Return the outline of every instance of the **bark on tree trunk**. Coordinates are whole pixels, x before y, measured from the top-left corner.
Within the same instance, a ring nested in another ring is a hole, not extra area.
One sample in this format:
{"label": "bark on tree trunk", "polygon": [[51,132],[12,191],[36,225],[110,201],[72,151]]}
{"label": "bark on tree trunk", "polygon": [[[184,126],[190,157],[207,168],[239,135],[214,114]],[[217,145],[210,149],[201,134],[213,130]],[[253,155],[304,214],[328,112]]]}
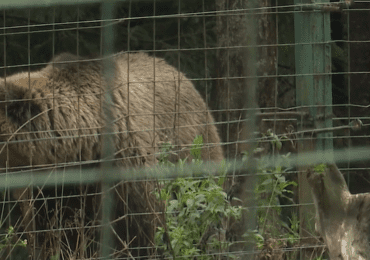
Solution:
{"label": "bark on tree trunk", "polygon": [[[255,55],[248,48],[252,37],[247,33],[254,31],[250,20],[254,18],[258,26],[258,35],[253,35],[257,40],[257,45],[276,44],[275,20],[267,7],[271,6],[270,0],[262,0],[257,2],[259,7],[264,7],[251,17],[252,11],[246,11],[253,6],[250,1],[240,0],[216,0],[216,9],[220,12],[217,18],[218,49],[217,54],[218,63],[215,76],[217,80],[216,87],[212,93],[210,106],[215,110],[220,111],[214,114],[216,121],[224,123],[219,128],[222,140],[226,142],[225,149],[225,154],[227,158],[239,157],[242,151],[249,151],[246,140],[250,139],[251,131],[247,124],[254,124],[253,120],[246,121],[246,108],[254,106],[247,103],[249,90],[247,76],[256,76],[251,73],[252,68],[248,67],[248,55]],[[244,235],[249,227],[253,227],[255,221],[254,214],[243,211],[240,221],[229,223],[226,235],[227,239],[235,242],[229,251],[242,252],[251,249],[251,245],[247,243]],[[251,179],[246,176],[246,172],[238,172],[239,177],[231,179],[225,184],[229,195],[237,197],[241,201],[232,203],[247,208],[251,206],[254,197]],[[257,52],[258,62],[251,66],[257,66],[257,75],[276,75],[276,47],[260,47]],[[258,94],[252,98],[252,101],[259,100],[263,106],[273,106],[275,94],[275,80],[267,77],[258,79]],[[240,254],[241,259],[247,256]]]}
{"label": "bark on tree trunk", "polygon": [[[223,141],[228,143],[225,146],[225,154],[228,159],[240,155],[240,152],[248,150],[247,143],[237,143],[247,139],[245,128],[248,124],[244,121],[246,113],[242,110],[247,107],[246,100],[247,102],[248,86],[246,83],[246,77],[249,77],[246,59],[248,59],[245,47],[235,48],[237,46],[246,46],[248,43],[247,29],[248,25],[245,11],[240,11],[240,15],[234,11],[239,10],[245,10],[249,8],[249,1],[241,0],[217,0],[216,5],[217,11],[221,12],[217,19],[218,47],[222,47],[217,52],[218,59],[215,76],[217,79],[216,88],[212,91],[210,105],[214,110],[221,111],[214,113],[216,121],[225,123],[220,125],[219,130]],[[257,72],[258,76],[267,76],[276,75],[277,68],[275,19],[268,8],[271,6],[271,0],[262,0],[257,2],[261,10],[255,17],[258,21],[258,27],[257,44],[266,46],[258,48],[258,54],[259,60],[258,64],[254,64],[257,68]],[[275,102],[275,85],[276,79],[272,77],[258,78],[258,87],[256,99],[259,107],[273,107],[278,105]],[[229,10],[233,10],[233,14],[227,13],[221,13]]]}
{"label": "bark on tree trunk", "polygon": [[316,211],[316,231],[320,233],[323,238],[325,243],[329,249],[330,259],[335,260],[361,260],[370,259],[369,233],[370,207],[370,194],[367,193],[354,195],[350,194],[349,190],[343,177],[336,165],[329,165],[324,173],[317,173],[310,169],[307,174],[308,182],[312,189]]}
{"label": "bark on tree trunk", "polygon": [[[245,124],[241,120],[245,119],[245,114],[241,109],[245,109],[245,103],[247,95],[247,89],[245,83],[245,79],[246,63],[244,59],[245,55],[245,48],[233,48],[234,46],[246,46],[246,29],[247,25],[244,13],[230,15],[224,11],[241,9],[244,10],[247,8],[247,1],[237,0],[217,0],[216,5],[217,11],[223,12],[217,18],[217,23],[218,47],[220,47],[217,52],[218,65],[216,68],[216,75],[217,81],[215,91],[212,92],[211,103],[212,107],[220,111],[214,114],[217,122],[224,122],[220,126],[219,130],[224,142],[233,142],[244,139],[240,135]],[[239,150],[236,143],[225,145],[226,157],[234,157],[236,152],[246,148],[239,146]],[[236,121],[238,122],[227,123],[231,121]]]}

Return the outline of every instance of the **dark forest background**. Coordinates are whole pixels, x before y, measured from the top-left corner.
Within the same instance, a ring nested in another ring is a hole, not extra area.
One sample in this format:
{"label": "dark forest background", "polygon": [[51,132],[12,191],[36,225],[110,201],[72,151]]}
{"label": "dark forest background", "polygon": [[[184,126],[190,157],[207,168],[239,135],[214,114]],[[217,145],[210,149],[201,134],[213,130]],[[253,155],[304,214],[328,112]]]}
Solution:
{"label": "dark forest background", "polygon": [[[213,72],[216,56],[210,49],[205,53],[204,48],[214,48],[216,44],[215,21],[215,2],[209,0],[201,1],[197,0],[177,1],[170,0],[158,1],[146,0],[148,1],[124,1],[116,4],[115,13],[116,20],[111,21],[114,25],[115,36],[114,45],[114,52],[127,51],[155,51],[156,56],[163,57],[170,63],[184,72],[191,78],[195,79],[204,78],[206,69]],[[85,5],[61,6],[25,9],[4,10],[0,15],[0,29],[1,33],[0,42],[0,75],[10,74],[21,71],[35,70],[51,60],[54,55],[63,52],[69,52],[83,56],[92,55],[98,55],[102,53],[101,46],[102,37],[101,4],[87,4]],[[207,17],[197,15],[176,17],[176,14],[198,13],[203,11],[212,13]],[[207,66],[205,66],[205,55],[207,55]],[[198,84],[198,88],[202,88],[202,84]]]}

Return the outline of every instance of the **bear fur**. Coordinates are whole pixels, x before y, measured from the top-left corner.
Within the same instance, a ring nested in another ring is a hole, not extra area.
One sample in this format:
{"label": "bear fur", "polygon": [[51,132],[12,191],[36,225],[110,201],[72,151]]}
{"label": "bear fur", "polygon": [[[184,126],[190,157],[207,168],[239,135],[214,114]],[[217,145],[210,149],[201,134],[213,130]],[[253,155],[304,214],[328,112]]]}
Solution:
{"label": "bear fur", "polygon": [[[44,68],[38,71],[20,73],[0,79],[0,140],[3,144],[0,148],[0,166],[11,171],[19,170],[19,167],[35,167],[39,168],[66,165],[72,162],[82,162],[97,166],[102,155],[102,135],[105,124],[103,109],[105,105],[104,99],[107,82],[103,72],[103,63],[107,61],[114,71],[112,85],[113,93],[110,110],[114,119],[113,125],[115,158],[113,164],[119,167],[153,166],[156,162],[161,142],[172,142],[178,155],[171,157],[173,161],[190,156],[189,149],[196,135],[202,135],[204,144],[202,151],[203,160],[221,161],[223,157],[222,149],[219,145],[220,139],[213,119],[203,99],[186,76],[160,58],[155,58],[143,53],[120,53],[104,59],[85,59],[68,53],[64,53],[57,56]],[[153,187],[146,182],[124,183],[116,186],[115,202],[117,207],[116,219],[132,212],[146,212],[157,203],[150,191]],[[139,216],[135,219],[116,221],[117,241],[126,242],[126,246],[153,246],[154,232],[154,217]],[[31,202],[25,202],[21,207],[25,225],[34,220],[33,206],[29,206]],[[45,251],[55,246],[51,244],[52,239],[45,234],[36,244]],[[30,189],[14,191],[16,199],[30,199],[32,195]],[[45,259],[56,253],[55,251],[47,253],[43,252]],[[80,207],[80,203],[73,202],[70,207]],[[138,250],[135,255],[149,254]],[[126,235],[126,231],[121,229],[129,229],[130,239]],[[90,200],[85,203],[93,204],[98,202]],[[123,202],[127,195],[129,202]],[[86,187],[85,192],[92,190]],[[37,230],[41,226],[36,223]],[[25,228],[27,232],[33,228]],[[29,240],[36,239],[29,236]]]}

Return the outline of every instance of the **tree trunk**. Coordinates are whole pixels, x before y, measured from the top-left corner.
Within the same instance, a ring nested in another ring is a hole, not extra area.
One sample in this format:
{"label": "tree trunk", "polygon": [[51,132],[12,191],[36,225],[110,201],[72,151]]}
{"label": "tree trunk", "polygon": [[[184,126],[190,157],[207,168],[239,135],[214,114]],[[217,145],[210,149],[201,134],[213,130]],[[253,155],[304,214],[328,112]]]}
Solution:
{"label": "tree trunk", "polygon": [[[247,63],[248,55],[245,47],[235,48],[237,46],[246,46],[248,43],[247,26],[248,26],[246,14],[247,13],[240,11],[240,16],[235,10],[245,10],[250,6],[247,0],[217,0],[216,5],[218,11],[223,12],[217,18],[217,25],[218,45],[217,58],[216,75],[217,81],[215,90],[212,92],[210,105],[214,110],[221,111],[214,114],[217,122],[222,122],[219,129],[222,140],[226,142],[225,149],[225,154],[227,158],[233,158],[240,155],[241,152],[248,150],[247,144],[237,142],[246,140],[249,134],[245,129],[247,125],[245,109],[248,107],[247,100],[248,88],[246,77],[250,76],[248,72]],[[258,2],[259,7],[262,7],[256,16],[258,26],[257,45],[272,45],[276,44],[275,16],[271,14],[269,9],[265,8],[271,6],[271,0],[262,0]],[[258,76],[267,75],[276,75],[277,67],[276,63],[277,59],[276,46],[258,47],[258,57],[257,72]],[[258,87],[256,99],[259,107],[275,107],[275,83],[276,79],[272,77],[258,78]],[[233,10],[233,12],[224,12],[228,10]]]}
{"label": "tree trunk", "polygon": [[[215,115],[216,121],[222,123],[219,128],[222,141],[227,143],[224,145],[226,158],[240,157],[242,151],[250,151],[252,147],[245,142],[252,134],[254,121],[246,121],[246,109],[255,107],[255,105],[247,102],[257,103],[258,99],[262,106],[274,106],[275,88],[275,79],[265,78],[260,78],[257,85],[259,90],[247,89],[251,81],[250,87],[255,88],[252,81],[248,76],[254,76],[257,68],[257,75],[276,75],[276,47],[261,47],[257,49],[257,55],[253,51],[248,45],[257,45],[276,43],[275,25],[270,10],[266,8],[270,6],[270,0],[255,1],[260,8],[257,15],[250,9],[253,3],[251,0],[216,0],[216,9],[220,12],[217,18],[217,26],[218,44],[216,74],[217,81],[216,87],[212,93],[210,105],[213,109],[218,111]],[[227,239],[235,242],[229,251],[241,252],[251,250],[253,245],[247,243],[244,235],[248,229],[255,230],[255,215],[252,208],[254,197],[253,177],[246,177],[247,173],[254,175],[254,169],[251,164],[248,170],[236,173],[240,177],[230,178],[225,186],[230,197],[237,197],[241,201],[232,203],[249,209],[249,212],[243,211],[241,220],[229,223],[226,235]],[[248,67],[254,57],[251,56],[257,56],[257,61],[251,65],[257,67]],[[241,260],[248,256],[240,254]],[[254,24],[258,24],[258,29],[253,28]],[[258,35],[250,34],[258,30]],[[251,93],[253,97],[249,97],[247,93]],[[252,39],[257,37],[257,43]],[[254,22],[249,22],[254,18]]]}

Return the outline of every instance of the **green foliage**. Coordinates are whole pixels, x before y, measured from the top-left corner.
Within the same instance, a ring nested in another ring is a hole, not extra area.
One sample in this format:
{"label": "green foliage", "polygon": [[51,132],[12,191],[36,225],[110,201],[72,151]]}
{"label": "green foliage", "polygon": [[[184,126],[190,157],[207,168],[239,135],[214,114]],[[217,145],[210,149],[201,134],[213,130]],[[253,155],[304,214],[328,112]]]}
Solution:
{"label": "green foliage", "polygon": [[55,254],[57,255],[51,256],[50,260],[58,260],[59,258],[59,254]]}
{"label": "green foliage", "polygon": [[[156,242],[158,246],[163,248],[166,256],[191,258],[197,256],[197,259],[212,259],[212,256],[206,253],[227,249],[231,243],[214,238],[204,241],[210,229],[221,230],[221,219],[233,217],[237,219],[241,217],[241,208],[231,206],[227,200],[226,195],[222,188],[223,183],[226,177],[227,166],[224,161],[221,166],[219,179],[212,176],[203,176],[199,172],[195,172],[192,178],[180,178],[163,184],[163,188],[157,191],[157,197],[161,199],[166,206],[166,226],[158,228],[156,235]],[[286,223],[281,218],[281,208],[280,199],[283,198],[287,201],[293,203],[291,187],[298,185],[293,181],[288,181],[286,177],[287,173],[290,168],[289,155],[281,155],[277,154],[272,157],[267,156],[257,159],[257,175],[258,181],[255,189],[259,230],[250,231],[244,236],[247,240],[251,239],[256,242],[258,248],[262,249],[266,244],[264,239],[270,237],[282,242],[281,247],[283,243],[296,244],[299,238],[299,221],[296,214],[292,214]],[[203,141],[201,136],[196,136],[191,151],[192,163],[196,165],[202,165],[201,150]],[[159,158],[159,165],[174,166],[168,159],[173,146],[166,142],[162,147],[162,152]],[[283,140],[270,131],[265,136],[269,138],[273,147],[277,151],[281,150]],[[179,162],[180,169],[186,165],[188,158]],[[243,161],[248,159],[247,153],[244,153]],[[272,159],[274,162],[273,167],[269,166]]]}
{"label": "green foliage", "polygon": [[299,241],[299,222],[298,215],[293,213],[292,218],[289,218],[290,223],[290,227],[288,227],[288,230],[290,230],[286,237],[288,242],[289,243],[293,245],[294,244]]}
{"label": "green foliage", "polygon": [[279,136],[274,133],[273,132],[270,128],[264,135],[263,133],[263,136],[269,138],[270,141],[274,148],[278,149],[276,150],[281,150],[282,146],[282,142],[280,137],[279,139]]}
{"label": "green foliage", "polygon": [[161,147],[161,151],[159,155],[158,161],[158,165],[169,166],[174,166],[174,164],[169,161],[169,157],[172,153],[172,151],[173,147],[171,143],[163,143]]}
{"label": "green foliage", "polygon": [[320,165],[316,165],[314,168],[314,171],[318,173],[324,173],[327,167],[326,164],[318,164]]}
{"label": "green foliage", "polygon": [[[165,183],[163,188],[157,191],[157,196],[163,201],[166,206],[166,223],[165,227],[159,227],[156,233],[156,241],[157,245],[165,249],[165,255],[174,257],[181,256],[190,259],[197,256],[197,259],[209,259],[213,258],[206,252],[226,249],[231,243],[217,239],[217,235],[209,239],[211,231],[219,231],[221,226],[221,222],[223,218],[228,217],[240,218],[241,214],[241,209],[230,205],[226,198],[227,196],[223,190],[222,186],[226,173],[226,167],[223,163],[221,166],[220,178],[216,178],[212,176],[198,177],[202,174],[196,171],[193,178],[178,178],[172,181]],[[192,163],[198,165],[202,163],[201,158],[201,150],[203,143],[203,138],[198,135],[195,139],[190,153],[193,157]],[[160,156],[160,165],[172,165],[165,161],[169,158],[165,156]],[[161,150],[168,153],[171,146],[170,144],[164,144]]]}
{"label": "green foliage", "polygon": [[194,139],[192,148],[190,152],[190,154],[194,157],[193,162],[199,162],[201,159],[201,151],[203,144],[203,138],[200,134],[198,137],[197,135],[195,139]]}
{"label": "green foliage", "polygon": [[[293,214],[288,223],[284,222],[281,217],[282,206],[280,202],[281,198],[293,204],[291,186],[297,186],[296,182],[286,180],[287,172],[291,169],[289,161],[290,152],[286,155],[281,155],[277,153],[271,156],[265,156],[257,160],[257,183],[255,190],[257,209],[258,207],[257,214],[259,230],[245,236],[254,238],[258,248],[261,249],[264,245],[264,237],[270,237],[275,238],[282,242],[287,242],[292,244],[298,241],[299,237],[299,221],[296,214]],[[268,137],[275,152],[282,149],[282,139],[271,131],[268,131],[264,136]],[[271,160],[275,161],[274,162],[272,167],[266,165],[271,165]],[[283,229],[289,232],[282,232]]]}
{"label": "green foliage", "polygon": [[328,259],[321,256],[313,259],[314,260],[326,260]]}
{"label": "green foliage", "polygon": [[1,250],[9,246],[10,245],[13,247],[18,247],[16,246],[25,247],[27,246],[27,240],[18,240],[14,243],[13,241],[12,243],[12,239],[15,235],[14,227],[10,226],[7,231],[6,235],[2,238],[0,240],[0,250]]}

